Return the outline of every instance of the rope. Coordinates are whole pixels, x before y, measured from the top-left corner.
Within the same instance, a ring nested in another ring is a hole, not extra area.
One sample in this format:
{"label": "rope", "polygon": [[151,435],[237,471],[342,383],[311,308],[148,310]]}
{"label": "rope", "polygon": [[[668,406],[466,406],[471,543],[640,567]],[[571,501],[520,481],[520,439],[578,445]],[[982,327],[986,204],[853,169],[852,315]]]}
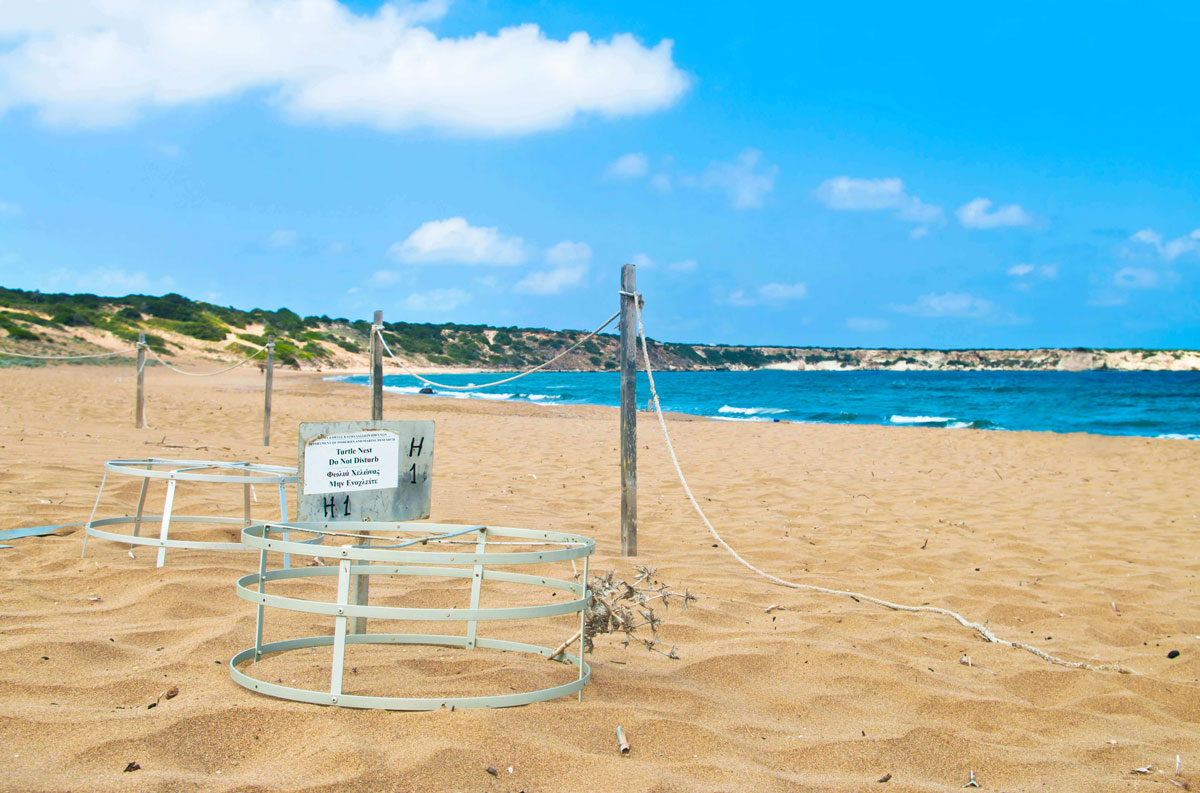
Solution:
{"label": "rope", "polygon": [[56,356],[40,355],[22,354],[0,350],[0,355],[11,357],[27,359],[48,360],[75,360],[108,357],[127,354],[136,351],[136,347],[116,351],[101,353],[66,356]]}
{"label": "rope", "polygon": [[393,353],[379,330],[374,331],[390,357],[398,363],[405,372],[425,384],[443,389],[464,391],[475,390],[496,386],[511,382],[543,369],[571,352],[601,332],[619,317],[620,313],[618,310],[601,325],[571,346],[552,358],[533,368],[507,378],[480,385],[473,385],[461,386],[442,384],[429,380],[413,371],[400,359]]}
{"label": "rope", "polygon": [[1126,675],[1131,671],[1121,666],[1108,664],[1095,665],[1061,659],[1031,645],[999,638],[986,625],[970,621],[954,611],[932,606],[914,606],[895,603],[857,592],[792,582],[763,571],[746,560],[717,532],[692,493],[681,468],[669,435],[654,381],[646,339],[642,323],[640,305],[635,301],[635,314],[652,400],[663,434],[667,450],[684,491],[698,515],[714,539],[743,566],[771,582],[784,587],[852,598],[856,600],[864,600],[891,610],[915,613],[925,612],[949,617],[965,627],[976,632],[986,641],[1026,651],[1048,662],[1066,667],[1099,671],[1116,671]]}
{"label": "rope", "polygon": [[222,374],[237,368],[256,358],[265,352],[265,348],[259,350],[252,355],[233,365],[217,371],[205,373],[191,372],[178,368],[165,361],[151,348],[147,347],[148,351],[156,360],[167,368],[177,373],[188,376],[203,377],[212,376]]}

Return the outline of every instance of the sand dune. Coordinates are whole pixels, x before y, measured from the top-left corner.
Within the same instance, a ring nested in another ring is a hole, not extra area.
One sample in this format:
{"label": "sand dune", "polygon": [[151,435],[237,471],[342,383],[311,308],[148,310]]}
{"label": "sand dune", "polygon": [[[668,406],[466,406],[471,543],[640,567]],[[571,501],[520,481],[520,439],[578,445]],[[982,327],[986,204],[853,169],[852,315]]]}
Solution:
{"label": "sand dune", "polygon": [[[596,640],[593,681],[583,696],[497,711],[373,712],[305,705],[252,694],[229,680],[227,659],[253,642],[254,607],[235,596],[234,581],[255,567],[252,554],[170,551],[166,568],[154,569],[152,551],[92,540],[81,560],[82,533],[12,541],[0,588],[0,791],[761,791],[958,790],[973,772],[985,790],[1169,790],[1200,786],[1200,494],[1200,443],[1170,440],[912,428],[726,423],[674,418],[670,428],[696,496],[727,539],[754,563],[784,578],[954,609],[998,633],[1075,661],[1122,664],[1134,674],[1074,671],[989,643],[944,617],[897,613],[851,599],[787,590],[754,576],[715,546],[676,483],[651,415],[640,426],[640,563],[657,567],[663,580],[701,595],[689,611],[668,610],[661,637],[682,656],[677,662],[604,636]],[[273,444],[261,447],[261,374],[242,370],[209,380],[148,371],[150,429],[133,430],[133,381],[124,365],[0,370],[0,528],[84,520],[92,506],[105,459],[147,456],[258,461],[294,466],[298,421],[366,418],[368,391],[302,374],[277,374]],[[455,401],[388,395],[385,416],[437,421],[433,520],[570,530],[598,539],[592,570],[632,571],[619,552],[616,412],[612,409]],[[561,683],[571,669],[508,653],[430,648],[353,648],[346,690],[399,695],[494,693]],[[328,669],[328,650],[314,649],[264,661],[259,672],[319,688]],[[371,588],[373,595],[397,603],[445,603],[455,585],[424,579]],[[239,515],[234,491],[180,489],[180,511]],[[268,623],[268,640],[329,631],[323,621],[296,615]],[[535,627],[495,626],[545,644],[570,635],[570,618]],[[136,483],[113,489],[110,514],[132,507]],[[634,745],[630,757],[619,756],[613,733],[619,723]],[[270,495],[260,493],[255,515],[275,518]],[[170,685],[180,695],[147,708]]]}

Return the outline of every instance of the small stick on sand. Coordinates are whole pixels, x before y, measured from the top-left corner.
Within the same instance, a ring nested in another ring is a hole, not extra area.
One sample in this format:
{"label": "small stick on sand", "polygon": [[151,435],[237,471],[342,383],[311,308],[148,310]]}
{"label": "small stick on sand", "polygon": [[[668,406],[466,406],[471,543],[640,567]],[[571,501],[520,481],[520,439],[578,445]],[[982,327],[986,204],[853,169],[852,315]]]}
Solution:
{"label": "small stick on sand", "polygon": [[565,651],[568,646],[577,641],[580,637],[580,631],[576,631],[570,638],[565,641],[552,651],[548,657],[548,660],[553,660]]}
{"label": "small stick on sand", "polygon": [[967,783],[962,786],[963,788],[972,787],[981,787],[975,778],[973,770],[970,770],[970,777]]}
{"label": "small stick on sand", "polygon": [[630,746],[626,738],[625,733],[622,727],[618,725],[616,729],[616,736],[619,748],[620,754],[624,756],[628,756],[631,750]]}

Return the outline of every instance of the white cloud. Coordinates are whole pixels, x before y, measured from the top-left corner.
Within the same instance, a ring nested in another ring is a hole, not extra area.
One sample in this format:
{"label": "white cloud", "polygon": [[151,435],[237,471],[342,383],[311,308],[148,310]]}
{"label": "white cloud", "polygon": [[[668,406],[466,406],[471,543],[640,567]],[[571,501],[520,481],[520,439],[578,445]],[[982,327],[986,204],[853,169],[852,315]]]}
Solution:
{"label": "white cloud", "polygon": [[752,297],[746,294],[745,290],[740,289],[730,292],[716,302],[736,307],[750,307],[757,306],[760,302]]}
{"label": "white cloud", "polygon": [[1113,281],[1119,287],[1131,289],[1149,289],[1158,286],[1160,281],[1160,276],[1158,272],[1152,269],[1132,267],[1125,267],[1114,273]]}
{"label": "white cloud", "polygon": [[494,227],[473,227],[462,216],[425,222],[402,242],[394,243],[389,249],[389,254],[402,261],[416,263],[453,263],[499,265],[516,265],[527,259],[526,245],[521,238],[504,236]]}
{"label": "white cloud", "polygon": [[273,249],[279,249],[291,247],[296,244],[298,237],[297,233],[292,230],[276,230],[269,235],[265,242],[266,247]]}
{"label": "white cloud", "polygon": [[[666,264],[667,271],[677,274],[687,274],[695,272],[698,268],[697,260],[689,258]],[[635,253],[628,262],[642,269],[658,269],[659,263],[643,252]]]}
{"label": "white cloud", "polygon": [[884,330],[888,328],[888,323],[885,319],[862,317],[852,317],[847,319],[845,324],[848,329],[861,332],[876,332]]}
{"label": "white cloud", "polygon": [[778,166],[770,165],[759,168],[763,153],[754,149],[744,149],[733,162],[713,162],[699,182],[704,187],[722,190],[726,193],[733,207],[739,209],[751,209],[761,207],[766,195],[772,191],[779,172]]}
{"label": "white cloud", "polygon": [[16,217],[24,214],[23,208],[18,204],[1,200],[0,201],[0,215],[4,215]]}
{"label": "white cloud", "polygon": [[1138,231],[1133,235],[1130,240],[1148,245],[1155,249],[1160,256],[1168,261],[1172,261],[1187,253],[1200,253],[1200,228],[1194,230],[1189,234],[1164,242],[1164,236],[1152,228]]}
{"label": "white cloud", "polygon": [[1050,264],[1037,266],[1027,263],[1020,263],[1012,266],[1006,271],[1008,275],[1018,279],[1025,279],[1029,276],[1046,280],[1053,280],[1057,279],[1059,272],[1059,268],[1058,264]]}
{"label": "white cloud", "polygon": [[940,206],[928,204],[905,191],[902,180],[898,178],[856,178],[845,176],[839,176],[824,180],[815,191],[816,198],[831,209],[842,211],[871,211],[892,210],[900,220],[921,224],[909,234],[911,238],[918,239],[926,235],[930,225],[944,223],[943,211]]}
{"label": "white cloud", "polygon": [[590,262],[593,254],[590,246],[585,243],[580,242],[562,241],[550,248],[545,255],[547,263],[558,266],[585,264]]}
{"label": "white cloud", "polygon": [[807,287],[805,283],[799,282],[789,284],[773,282],[759,286],[754,292],[750,293],[743,289],[734,290],[723,294],[718,293],[715,300],[719,304],[740,307],[754,307],[766,303],[778,306],[787,302],[803,299],[807,296]]}
{"label": "white cloud", "polygon": [[647,48],[627,33],[596,41],[583,31],[557,41],[531,23],[457,38],[440,37],[421,25],[440,18],[446,12],[446,0],[406,5],[387,3],[375,13],[359,15],[335,0],[137,0],[29,2],[25,0],[0,0],[0,110],[32,106],[45,123],[98,128],[129,123],[150,109],[193,104],[258,92],[293,118],[337,124],[363,124],[386,130],[430,127],[477,135],[510,135],[562,127],[582,113],[613,117],[657,111],[675,102],[688,88],[688,77],[675,66],[669,39]]}
{"label": "white cloud", "polygon": [[581,284],[587,272],[587,266],[571,265],[548,270],[531,273],[521,280],[514,286],[514,290],[519,293],[542,295],[555,295]]}
{"label": "white cloud", "polygon": [[471,300],[471,295],[461,289],[453,288],[436,288],[423,293],[413,293],[407,296],[403,302],[404,308],[410,311],[419,312],[436,312],[449,311]]}
{"label": "white cloud", "polygon": [[60,268],[37,276],[34,280],[34,288],[48,292],[83,292],[109,296],[120,296],[136,293],[152,293],[169,291],[174,281],[169,277],[153,279],[142,271],[127,271],[121,268],[98,268],[81,272]]}
{"label": "white cloud", "polygon": [[1158,249],[1162,249],[1163,238],[1160,233],[1152,229],[1147,228],[1140,230],[1131,236],[1131,240],[1142,242],[1150,245]]}
{"label": "white cloud", "polygon": [[780,283],[769,283],[762,286],[758,290],[760,298],[765,301],[779,302],[803,299],[807,296],[807,286],[802,281],[790,284]]}
{"label": "white cloud", "polygon": [[649,167],[647,156],[643,153],[629,153],[618,158],[608,166],[607,173],[610,177],[626,179],[644,177],[648,172]]}
{"label": "white cloud", "polygon": [[378,270],[372,274],[369,281],[372,285],[384,287],[392,286],[406,279],[406,273],[395,270]]}
{"label": "white cloud", "polygon": [[929,293],[918,297],[915,303],[901,306],[895,306],[895,310],[917,316],[926,317],[981,317],[992,311],[994,307],[990,301],[980,298],[976,298],[966,293]]}
{"label": "white cloud", "polygon": [[990,199],[979,197],[956,209],[956,214],[962,226],[972,229],[992,229],[1008,226],[1027,226],[1033,222],[1033,218],[1021,206],[1014,204],[1000,206],[992,210],[993,203]]}
{"label": "white cloud", "polygon": [[866,211],[888,209],[897,209],[905,205],[911,198],[905,194],[902,181],[898,178],[870,179],[858,179],[845,176],[840,176],[823,181],[816,190],[816,197],[830,209],[856,211]]}
{"label": "white cloud", "polygon": [[551,269],[533,272],[521,279],[514,287],[515,292],[539,295],[554,295],[582,284],[588,271],[593,252],[586,243],[563,241],[550,248],[546,253],[545,257],[548,264],[552,265]]}
{"label": "white cloud", "polygon": [[663,173],[657,173],[651,177],[650,184],[655,190],[661,193],[667,193],[671,191],[672,187],[671,177]]}
{"label": "white cloud", "polygon": [[980,320],[989,324],[1018,324],[1028,319],[1016,316],[1002,309],[991,301],[964,293],[930,293],[919,296],[913,304],[890,306],[891,310],[923,318],[952,318]]}

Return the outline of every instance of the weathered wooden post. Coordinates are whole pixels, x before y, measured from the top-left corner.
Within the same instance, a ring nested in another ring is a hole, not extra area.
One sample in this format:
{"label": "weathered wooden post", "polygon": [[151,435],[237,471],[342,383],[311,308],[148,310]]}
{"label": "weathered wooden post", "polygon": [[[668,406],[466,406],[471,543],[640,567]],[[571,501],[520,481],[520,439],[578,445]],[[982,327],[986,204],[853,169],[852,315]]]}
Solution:
{"label": "weathered wooden post", "polygon": [[[403,521],[427,519],[430,515],[434,434],[434,423],[430,421],[373,421],[306,422],[300,423],[298,505],[299,521],[320,521],[330,528],[336,528],[336,522]],[[369,573],[363,572],[371,563],[362,559],[351,564],[344,558],[338,580],[339,603],[368,606]],[[367,617],[348,617],[346,631],[351,634],[366,633]],[[359,536],[354,545],[360,549],[372,545],[370,538]]]}
{"label": "weathered wooden post", "polygon": [[137,352],[136,409],[136,428],[145,428],[145,415],[144,404],[145,400],[144,381],[144,373],[146,358],[145,332],[139,332],[136,348]]}
{"label": "weathered wooden post", "polygon": [[[383,416],[382,396],[383,398],[382,346],[380,335],[383,326],[381,310],[375,310],[374,315],[369,346],[371,362],[370,384],[371,388],[371,417],[373,421],[382,420]],[[351,575],[349,583],[349,594],[350,602],[361,605],[367,605],[369,594],[369,575]],[[366,634],[366,618],[356,617],[349,621],[349,634]],[[371,543],[370,538],[361,539],[359,543],[368,547]]]}
{"label": "weathered wooden post", "polygon": [[636,289],[634,265],[625,264],[621,272],[620,363],[620,404],[621,464],[621,540],[623,556],[637,556],[637,478],[636,445],[637,400],[636,393],[636,350],[637,332],[635,312]]}
{"label": "weathered wooden post", "polygon": [[275,346],[275,335],[268,335],[267,358],[265,374],[264,403],[263,446],[269,446],[270,438],[271,401],[272,397],[274,352]]}
{"label": "weathered wooden post", "polygon": [[371,373],[370,377],[371,385],[371,420],[383,420],[383,400],[382,345],[379,338],[379,334],[382,329],[382,310],[375,310],[370,341]]}

